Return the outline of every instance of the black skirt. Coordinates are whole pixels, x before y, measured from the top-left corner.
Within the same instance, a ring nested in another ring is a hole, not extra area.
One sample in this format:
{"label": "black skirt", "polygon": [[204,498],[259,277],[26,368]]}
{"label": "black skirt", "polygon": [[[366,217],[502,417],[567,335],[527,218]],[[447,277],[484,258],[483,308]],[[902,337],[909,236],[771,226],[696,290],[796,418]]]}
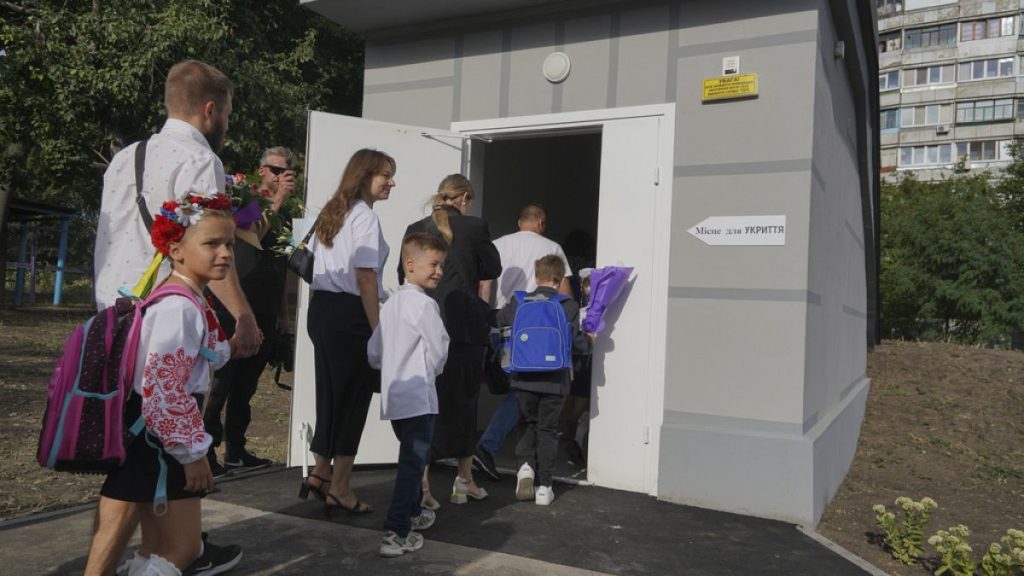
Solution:
{"label": "black skirt", "polygon": [[432,459],[451,458],[460,458],[472,456],[477,440],[477,407],[482,374],[485,348],[481,346],[451,343],[449,347],[448,357],[442,373],[436,380],[436,386],[439,406],[434,435]]}
{"label": "black skirt", "polygon": [[[145,432],[134,439],[126,449],[126,460],[124,466],[108,474],[100,492],[101,495],[115,500],[145,503],[154,501],[161,468],[161,461],[165,462],[167,473],[166,488],[168,501],[201,497],[205,496],[206,492],[189,492],[184,489],[186,481],[183,465],[170,455],[163,452],[163,444],[154,436]],[[126,422],[134,423],[141,412],[141,397],[133,393],[126,407]],[[201,410],[203,400],[201,396],[196,399]]]}

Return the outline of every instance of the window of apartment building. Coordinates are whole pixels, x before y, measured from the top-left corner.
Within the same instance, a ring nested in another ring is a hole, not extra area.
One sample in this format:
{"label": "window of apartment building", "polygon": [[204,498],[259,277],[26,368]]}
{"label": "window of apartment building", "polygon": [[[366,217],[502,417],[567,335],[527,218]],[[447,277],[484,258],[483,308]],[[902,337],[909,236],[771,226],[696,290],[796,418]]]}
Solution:
{"label": "window of apartment building", "polygon": [[954,45],[956,41],[956,37],[957,23],[950,23],[941,25],[906,30],[905,44],[906,48],[911,49],[933,48],[937,47]]}
{"label": "window of apartment building", "polygon": [[891,70],[893,71],[884,72],[879,75],[879,90],[882,91],[898,89],[900,87],[899,78],[899,70]]}
{"label": "window of apartment building", "polygon": [[1024,119],[1024,98],[1017,100],[1017,106],[1016,117],[1019,119]]}
{"label": "window of apartment building", "polygon": [[985,161],[1008,160],[1012,159],[1010,151],[1011,140],[984,140],[986,141],[958,142],[956,145],[958,158],[966,158],[971,162]]}
{"label": "window of apartment building", "polygon": [[901,122],[901,127],[930,126],[949,122],[950,116],[950,104],[939,105],[935,104],[903,108],[900,114]]}
{"label": "window of apartment building", "polygon": [[987,122],[1014,119],[1014,99],[994,99],[992,100],[982,100],[970,102],[959,102],[956,106],[956,123]]}
{"label": "window of apartment building", "polygon": [[[947,64],[903,70],[903,86],[905,87],[949,83],[954,82],[954,64]],[[1012,58],[1011,60],[1011,69],[1012,67]]]}
{"label": "window of apartment building", "polygon": [[959,81],[965,81],[1010,76],[1014,74],[1014,57],[1004,57],[960,63],[959,68]]}
{"label": "window of apartment building", "polygon": [[900,12],[902,9],[902,0],[876,0],[877,11],[879,16],[884,17]]}
{"label": "window of apartment building", "polygon": [[966,22],[961,23],[960,41],[966,41],[979,40],[983,39],[1010,36],[1015,35],[1015,18],[1012,16],[996,18]]}
{"label": "window of apartment building", "polygon": [[881,130],[897,129],[899,126],[899,109],[893,108],[894,109],[881,110],[881,120],[880,122]]}
{"label": "window of apartment building", "polygon": [[900,148],[899,166],[903,167],[910,166],[920,166],[952,163],[952,144],[946,144],[926,145]]}
{"label": "window of apartment building", "polygon": [[878,48],[879,52],[892,52],[901,50],[902,46],[902,34],[899,30],[894,32],[884,33],[879,35],[879,41]]}

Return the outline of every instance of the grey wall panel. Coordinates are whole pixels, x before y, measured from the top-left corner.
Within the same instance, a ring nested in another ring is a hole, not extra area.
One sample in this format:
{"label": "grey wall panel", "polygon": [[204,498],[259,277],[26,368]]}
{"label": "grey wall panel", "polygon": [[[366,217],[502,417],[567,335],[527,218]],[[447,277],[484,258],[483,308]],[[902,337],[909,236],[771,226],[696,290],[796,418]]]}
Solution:
{"label": "grey wall panel", "polygon": [[447,130],[452,122],[452,104],[454,89],[450,85],[445,87],[418,89],[381,93],[369,93],[364,95],[363,117],[381,121],[437,128]]}
{"label": "grey wall panel", "polygon": [[651,7],[644,9],[623,11],[619,17],[618,65],[613,75],[617,80],[614,86],[614,106],[628,106],[665,102],[667,75],[666,70],[675,65],[674,48],[669,45],[668,25],[670,16],[670,9],[668,5]]}
{"label": "grey wall panel", "polygon": [[858,236],[850,233],[850,228],[863,231],[860,201],[860,184],[862,176],[858,173],[853,92],[842,59],[835,59],[832,48],[836,41],[827,4],[821,12],[821,40],[816,60],[813,188],[810,200],[808,267],[808,289],[823,295],[823,305],[818,310],[809,310],[807,320],[806,384],[804,398],[804,417],[823,413],[839,403],[850,382],[863,377],[866,370],[866,345],[862,337],[866,329],[866,289],[864,271],[864,242]]}
{"label": "grey wall panel", "polygon": [[556,26],[553,22],[514,28],[508,31],[511,61],[508,82],[508,116],[519,116],[552,112],[553,86],[542,76],[542,66],[544,59],[553,49],[556,44]]}
{"label": "grey wall panel", "polygon": [[[665,409],[669,410],[802,425],[803,366],[805,302],[696,298],[669,298],[667,348]],[[736,354],[742,354],[742,361],[737,361]]]}
{"label": "grey wall panel", "polygon": [[485,32],[466,34],[462,41],[462,59],[458,85],[460,92],[460,120],[472,120],[498,117],[501,97],[502,75],[502,58],[501,51],[503,35],[499,29]]}
{"label": "grey wall panel", "polygon": [[564,29],[564,52],[570,57],[572,64],[570,75],[566,81],[562,83],[562,98],[561,111],[601,109],[606,107],[610,70],[609,34],[611,26],[611,15],[604,14],[586,18],[572,19],[565,22]]}
{"label": "grey wall panel", "polygon": [[679,47],[694,47],[736,42],[747,43],[752,47],[765,44],[755,39],[796,32],[816,29],[818,25],[816,0],[774,0],[767,2],[756,0],[724,0],[713,2],[690,0],[682,3],[682,14]]}
{"label": "grey wall panel", "polygon": [[[675,178],[673,189],[673,226],[671,240],[670,286],[755,287],[761,289],[807,289],[807,233],[808,193],[812,173],[807,171],[761,174],[717,175]],[[787,215],[786,246],[709,246],[687,232],[689,228],[712,216]],[[685,173],[686,167],[679,167],[678,172]]]}
{"label": "grey wall panel", "polygon": [[[815,42],[802,42],[797,44],[770,47],[748,52],[727,50],[717,54],[678,58],[677,117],[679,138],[675,146],[676,165],[797,159],[810,157],[813,126],[814,68]],[[741,57],[741,71],[759,74],[759,97],[750,99],[707,103],[701,101],[703,79],[720,76],[722,57],[737,54]]]}
{"label": "grey wall panel", "polygon": [[454,73],[453,59],[454,53],[454,37],[442,37],[397,44],[369,44],[366,49],[364,87],[369,87],[381,84],[415,81],[436,78],[451,78]]}

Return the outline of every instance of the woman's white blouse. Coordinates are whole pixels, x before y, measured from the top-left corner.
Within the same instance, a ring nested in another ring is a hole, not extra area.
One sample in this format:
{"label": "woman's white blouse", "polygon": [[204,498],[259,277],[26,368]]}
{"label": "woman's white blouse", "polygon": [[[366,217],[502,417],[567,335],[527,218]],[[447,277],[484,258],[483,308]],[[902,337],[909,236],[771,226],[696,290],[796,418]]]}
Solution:
{"label": "woman's white blouse", "polygon": [[374,269],[377,273],[378,295],[383,300],[382,272],[389,253],[389,247],[384,238],[378,217],[364,201],[360,200],[355,203],[346,216],[342,228],[334,237],[332,247],[328,248],[321,243],[314,234],[309,245],[314,255],[313,279],[310,286],[314,290],[348,293],[354,295],[360,294],[356,277],[356,268]]}

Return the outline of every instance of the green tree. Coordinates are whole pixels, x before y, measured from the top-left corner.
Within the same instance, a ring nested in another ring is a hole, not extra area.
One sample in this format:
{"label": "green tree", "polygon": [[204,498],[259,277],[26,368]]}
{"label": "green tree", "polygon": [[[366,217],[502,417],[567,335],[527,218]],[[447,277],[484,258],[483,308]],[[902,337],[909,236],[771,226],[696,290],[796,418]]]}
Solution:
{"label": "green tree", "polygon": [[297,0],[101,0],[70,2],[63,0],[0,0],[0,151],[0,189],[8,188],[15,196],[70,205],[92,215],[98,208],[103,171],[114,154],[126,145],[158,130],[164,119],[162,104],[165,73],[176,62],[191,57],[211,63],[228,74],[236,85],[234,108],[222,157],[229,170],[252,170],[263,147],[276,144],[304,150],[307,110],[320,109],[352,114],[359,113],[362,70],[362,46],[360,40],[340,27],[299,6]]}
{"label": "green tree", "polygon": [[896,184],[883,184],[881,199],[882,221],[882,269],[881,278],[883,330],[886,335],[930,339],[945,339],[965,343],[1003,346],[1008,344],[1011,333],[1024,325],[1024,235],[1017,227],[1018,221],[1011,206],[997,187],[989,184],[989,174],[967,177],[959,176],[932,184],[905,177]]}

